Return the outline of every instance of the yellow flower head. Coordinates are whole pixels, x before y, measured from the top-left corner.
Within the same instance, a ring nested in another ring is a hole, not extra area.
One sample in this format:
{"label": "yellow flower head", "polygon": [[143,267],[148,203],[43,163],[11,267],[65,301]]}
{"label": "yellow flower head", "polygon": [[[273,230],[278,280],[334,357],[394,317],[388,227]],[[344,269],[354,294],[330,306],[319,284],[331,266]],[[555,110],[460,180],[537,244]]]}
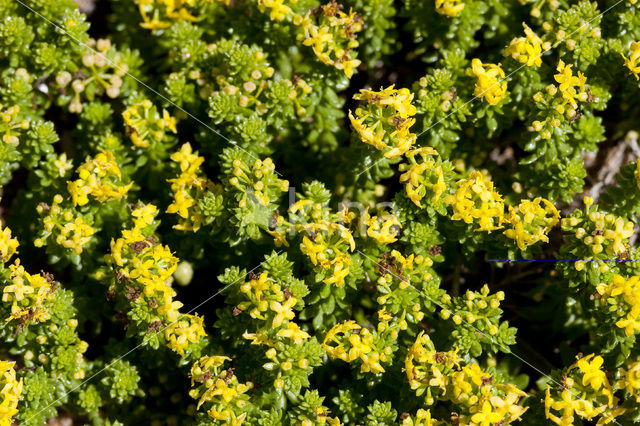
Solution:
{"label": "yellow flower head", "polygon": [[362,362],[360,372],[366,372],[381,373],[385,371],[380,362],[385,360],[386,356],[383,351],[382,348],[378,349],[375,334],[365,328],[360,327],[355,321],[347,321],[332,327],[326,335],[322,345],[330,357],[336,359],[340,359],[346,362],[352,362],[359,359]]}
{"label": "yellow flower head", "polygon": [[479,225],[476,230],[490,231],[502,228],[504,221],[504,203],[500,194],[494,190],[492,181],[488,179],[479,171],[472,171],[468,178],[457,182],[457,191],[452,195],[445,197],[444,201],[453,206],[454,213],[451,218],[454,220],[462,220],[466,223],[472,223],[477,220]]}
{"label": "yellow flower head", "polygon": [[72,200],[75,206],[83,206],[89,202],[89,194],[98,201],[102,203],[109,201],[116,200],[124,197],[132,186],[132,183],[124,184],[120,170],[112,152],[108,151],[102,151],[93,158],[89,158],[85,163],[78,167],[77,171],[79,178],[73,181],[69,181],[67,187]]}
{"label": "yellow flower head", "polygon": [[530,27],[523,23],[526,37],[522,37],[514,38],[504,52],[504,56],[510,56],[518,61],[527,65],[539,67],[542,63],[541,59],[543,42]]}
{"label": "yellow flower head", "polygon": [[146,99],[143,101],[132,105],[125,110],[122,114],[125,124],[127,128],[127,132],[134,146],[141,148],[147,148],[152,145],[158,145],[168,140],[168,133],[177,133],[177,120],[164,109],[161,115],[154,104],[150,100]]}
{"label": "yellow flower head", "polygon": [[206,334],[203,327],[203,317],[187,314],[185,314],[176,322],[170,324],[165,330],[165,337],[167,341],[167,346],[182,356],[184,356],[184,351],[190,343],[198,343]]}
{"label": "yellow flower head", "polygon": [[628,59],[622,52],[621,54],[624,60],[624,64],[630,71],[636,79],[639,79],[640,71],[640,42],[632,42],[630,46],[631,54]]}
{"label": "yellow flower head", "polygon": [[523,199],[517,207],[509,206],[509,211],[504,220],[511,225],[512,229],[508,229],[503,233],[509,238],[514,239],[521,250],[540,241],[548,242],[547,232],[558,223],[560,215],[558,211],[552,203],[545,199],[538,197],[532,201]]}
{"label": "yellow flower head", "polygon": [[577,100],[583,101],[587,100],[588,96],[585,85],[586,83],[586,78],[579,70],[577,74],[573,76],[572,65],[566,64],[561,60],[560,60],[557,67],[558,74],[554,75],[554,79],[559,83],[559,87],[558,87],[565,104],[569,104],[573,109],[577,108]]}
{"label": "yellow flower head", "polygon": [[465,5],[463,0],[435,0],[435,4],[436,12],[443,15],[453,18],[457,16],[464,9]]}
{"label": "yellow flower head", "polygon": [[242,425],[247,415],[245,407],[249,399],[245,392],[252,388],[252,382],[240,383],[231,368],[227,369],[222,368],[223,364],[231,359],[223,356],[203,356],[191,367],[191,380],[193,388],[188,394],[193,398],[198,400],[197,409],[205,405],[208,415],[213,419],[231,425]]}
{"label": "yellow flower head", "polygon": [[12,419],[13,416],[18,413],[17,407],[23,388],[23,384],[22,379],[17,380],[14,367],[16,362],[0,361],[0,426],[9,426],[13,424]]}
{"label": "yellow flower head", "polygon": [[446,188],[442,166],[438,164],[433,157],[438,156],[438,152],[428,147],[426,147],[411,150],[405,154],[407,161],[399,166],[399,170],[404,172],[400,177],[400,182],[405,184],[405,189],[408,197],[417,207],[422,207],[421,200],[427,195],[432,201],[436,203]]}
{"label": "yellow flower head", "polygon": [[410,132],[410,128],[416,121],[411,117],[417,113],[417,109],[412,103],[414,95],[407,88],[395,89],[393,85],[377,92],[370,90],[362,89],[359,94],[354,95],[354,99],[368,102],[367,108],[357,108],[354,116],[350,111],[349,116],[352,125],[360,137],[361,141],[374,147],[384,152],[384,156],[388,158],[394,158],[404,154],[412,147],[416,139],[416,135]]}
{"label": "yellow flower head", "polygon": [[[288,16],[293,16],[293,23],[299,28],[298,39],[302,40],[304,46],[311,46],[317,58],[326,65],[330,65],[344,72],[347,78],[351,78],[355,69],[360,65],[361,61],[355,58],[356,49],[359,45],[356,34],[364,28],[364,22],[361,16],[352,10],[347,13],[341,11],[342,6],[333,1],[321,7],[322,12],[316,20],[310,11],[305,15],[292,14],[286,5],[282,8],[278,7],[278,13],[271,12],[273,19],[281,20]],[[267,0],[274,4],[282,0]]]}
{"label": "yellow flower head", "polygon": [[396,241],[401,228],[401,224],[396,216],[391,214],[388,214],[381,217],[375,216],[370,216],[366,211],[363,217],[363,221],[366,228],[366,235],[371,238],[375,239],[379,244],[390,244]]}
{"label": "yellow flower head", "polygon": [[499,64],[483,63],[480,59],[474,58],[472,61],[469,73],[477,78],[473,96],[484,98],[490,105],[496,105],[507,96],[507,84],[505,80],[505,74]]}

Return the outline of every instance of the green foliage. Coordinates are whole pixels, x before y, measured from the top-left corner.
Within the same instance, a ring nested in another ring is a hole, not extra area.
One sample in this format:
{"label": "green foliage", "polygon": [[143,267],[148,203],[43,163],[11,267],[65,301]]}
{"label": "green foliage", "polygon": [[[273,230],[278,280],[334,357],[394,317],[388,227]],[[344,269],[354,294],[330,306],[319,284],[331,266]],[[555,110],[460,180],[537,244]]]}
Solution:
{"label": "green foliage", "polygon": [[94,13],[84,14],[72,0],[0,0],[0,328],[0,424],[43,425],[52,417],[69,414],[80,425],[322,425],[543,424],[632,423],[638,420],[640,393],[640,260],[635,223],[640,212],[640,170],[637,126],[640,67],[640,13],[635,1],[365,0],[328,1],[102,0]]}

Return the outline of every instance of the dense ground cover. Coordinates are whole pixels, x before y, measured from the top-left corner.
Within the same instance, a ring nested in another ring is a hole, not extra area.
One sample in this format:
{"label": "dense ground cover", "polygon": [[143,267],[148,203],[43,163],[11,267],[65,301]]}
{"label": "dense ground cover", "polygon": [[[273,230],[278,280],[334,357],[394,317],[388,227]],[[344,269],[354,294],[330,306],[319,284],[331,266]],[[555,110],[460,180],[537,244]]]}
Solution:
{"label": "dense ground cover", "polygon": [[99,0],[0,0],[0,216],[0,426],[45,424],[49,418],[65,417],[77,424],[381,425],[632,424],[640,403],[640,254],[635,243],[640,200],[640,175],[637,119],[640,115],[640,17],[634,1],[482,0],[353,0],[323,3],[312,0]]}

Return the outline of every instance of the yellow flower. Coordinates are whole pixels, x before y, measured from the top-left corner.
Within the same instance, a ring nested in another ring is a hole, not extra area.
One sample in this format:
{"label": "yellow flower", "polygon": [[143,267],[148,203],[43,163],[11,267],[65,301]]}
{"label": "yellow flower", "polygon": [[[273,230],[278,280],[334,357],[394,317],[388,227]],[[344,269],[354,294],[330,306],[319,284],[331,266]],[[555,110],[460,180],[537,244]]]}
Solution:
{"label": "yellow flower", "polygon": [[18,240],[12,237],[10,228],[6,227],[3,230],[0,226],[0,255],[2,262],[6,263],[16,252],[19,245]]}
{"label": "yellow flower", "polygon": [[586,386],[590,386],[595,390],[599,390],[603,384],[608,383],[605,373],[601,369],[604,359],[600,356],[595,356],[592,354],[577,360],[577,366],[583,374],[582,384]]}
{"label": "yellow flower", "polygon": [[541,59],[542,51],[542,41],[524,22],[523,25],[526,37],[522,37],[514,38],[504,52],[504,56],[510,56],[522,63],[524,63],[528,66],[534,66],[539,67],[542,63]]}
{"label": "yellow flower", "polygon": [[616,322],[616,326],[625,330],[626,336],[632,336],[636,331],[640,330],[640,277],[633,276],[626,280],[622,275],[614,274],[611,284],[600,284],[596,288],[605,306],[609,306],[609,299],[615,299],[619,308],[617,312],[624,318]]}
{"label": "yellow flower", "polygon": [[188,394],[193,398],[198,400],[197,409],[206,404],[208,414],[212,419],[220,421],[228,425],[242,425],[247,415],[245,407],[249,398],[244,394],[252,387],[252,383],[240,383],[231,368],[227,369],[222,368],[223,363],[231,359],[221,356],[203,356],[191,367],[191,378],[192,386],[196,386]]}
{"label": "yellow flower", "polygon": [[[406,192],[409,199],[418,207],[422,207],[421,201],[430,191],[432,198],[435,203],[446,189],[442,167],[437,165],[431,157],[439,155],[434,149],[427,147],[420,148],[411,150],[405,154],[408,162],[400,165],[399,170],[404,172],[400,177],[400,183],[404,183]],[[418,163],[417,157],[423,161]]]}
{"label": "yellow flower", "polygon": [[435,0],[435,4],[436,12],[442,15],[444,15],[452,18],[455,17],[464,9],[465,5],[462,0]]}
{"label": "yellow flower", "polygon": [[558,211],[552,203],[545,199],[538,197],[532,201],[523,199],[517,207],[509,206],[509,211],[504,220],[511,225],[513,229],[508,229],[503,233],[509,238],[514,239],[521,250],[540,241],[548,242],[547,233],[558,223],[560,215]]}
{"label": "yellow flower", "polygon": [[636,360],[627,364],[626,368],[620,368],[620,380],[616,384],[616,389],[625,389],[630,395],[634,397],[636,402],[640,402],[640,361]]}
{"label": "yellow flower", "polygon": [[326,335],[322,345],[330,357],[340,359],[346,362],[351,362],[358,359],[362,362],[360,372],[368,372],[381,373],[385,371],[380,362],[382,355],[375,347],[374,336],[368,329],[362,328],[354,321],[347,321],[332,327]]}
{"label": "yellow flower", "polygon": [[261,9],[268,8],[270,11],[270,19],[273,20],[281,21],[291,14],[292,14],[291,8],[284,4],[286,0],[259,0],[258,4]]}
{"label": "yellow flower", "polygon": [[[363,30],[363,21],[359,14],[351,10],[346,14],[335,7],[335,3],[330,3],[321,7],[322,13],[317,24],[313,18],[311,12],[304,15],[293,14],[293,24],[299,27],[298,39],[303,40],[303,45],[311,46],[317,58],[326,65],[331,65],[338,69],[343,70],[347,78],[351,78],[354,69],[360,65],[361,61],[354,58],[355,49],[359,46],[356,34]],[[291,10],[283,10],[278,6],[278,12],[274,15],[272,10],[272,19],[280,20],[291,14]],[[268,0],[276,6],[280,0]]]}
{"label": "yellow flower", "polygon": [[132,186],[132,183],[124,184],[121,179],[121,172],[112,152],[108,151],[102,151],[93,158],[90,158],[76,170],[80,178],[74,181],[69,181],[67,186],[73,202],[77,206],[83,206],[89,202],[88,195],[93,196],[98,202],[103,202],[120,199],[125,196]]}
{"label": "yellow flower", "polygon": [[72,161],[67,159],[67,156],[65,152],[58,157],[58,159],[54,160],[54,165],[56,168],[58,172],[59,177],[63,177],[66,175],[67,171],[73,168],[73,164]]}
{"label": "yellow flower", "polygon": [[11,302],[11,315],[5,320],[10,321],[16,319],[24,318],[25,324],[27,324],[31,321],[44,322],[50,318],[49,309],[49,302],[53,300],[55,296],[52,284],[48,281],[40,274],[34,275],[27,273],[22,265],[20,265],[20,259],[16,259],[14,263],[9,266],[10,271],[9,278],[11,283],[4,287],[2,294],[2,302]]}
{"label": "yellow flower", "polygon": [[622,253],[626,251],[626,248],[623,241],[629,239],[634,233],[634,228],[632,222],[625,222],[623,218],[619,217],[614,222],[615,229],[608,229],[604,231],[604,237],[612,240],[611,247],[614,253]]}
{"label": "yellow flower", "polygon": [[501,421],[504,416],[499,412],[494,411],[491,404],[487,399],[482,403],[481,411],[473,415],[471,418],[473,422],[481,426],[489,426]]}
{"label": "yellow flower", "polygon": [[577,103],[576,99],[583,101],[587,100],[588,95],[585,88],[586,78],[581,72],[578,72],[577,76],[574,76],[570,65],[566,64],[560,59],[557,68],[558,74],[554,75],[554,79],[559,83],[559,89],[564,100],[567,104],[571,105],[574,109],[577,108]]}
{"label": "yellow flower", "polygon": [[277,334],[278,337],[284,337],[293,340],[296,345],[301,345],[304,340],[309,339],[310,335],[304,331],[300,329],[298,325],[291,321],[287,323],[287,328],[280,330]]}
{"label": "yellow flower", "polygon": [[181,317],[178,321],[170,324],[165,330],[165,337],[167,340],[167,346],[182,356],[184,356],[184,350],[188,347],[189,343],[198,343],[206,334],[203,327],[203,317],[186,314]]}
{"label": "yellow flower", "polygon": [[401,228],[401,224],[395,215],[389,214],[379,218],[376,216],[370,216],[366,211],[363,216],[363,221],[367,228],[367,236],[374,239],[381,244],[390,244],[396,241]]}
{"label": "yellow flower", "polygon": [[185,142],[179,150],[171,155],[171,160],[179,164],[180,173],[176,178],[167,180],[171,185],[174,200],[167,208],[166,212],[172,214],[177,213],[180,217],[179,223],[173,227],[180,230],[191,230],[196,233],[203,224],[211,223],[211,219],[207,218],[196,200],[203,198],[208,190],[218,191],[222,188],[215,185],[205,177],[203,177],[200,167],[204,161],[204,158],[194,153],[190,144]]}
{"label": "yellow flower", "polygon": [[632,42],[630,46],[631,54],[628,59],[622,52],[621,54],[624,60],[624,65],[629,69],[636,79],[639,79],[640,69],[640,42]]}
{"label": "yellow flower", "polygon": [[21,396],[23,388],[23,384],[22,379],[17,380],[15,370],[14,371],[15,362],[4,361],[0,361],[0,426],[9,426],[13,424],[12,419],[13,416],[18,413],[17,406]]}
{"label": "yellow flower", "polygon": [[160,114],[155,106],[150,100],[146,99],[141,102],[132,105],[125,110],[122,114],[127,129],[127,133],[135,147],[146,148],[152,145],[160,144],[168,139],[167,132],[177,133],[177,120],[173,117],[165,110]]}
{"label": "yellow flower", "polygon": [[411,117],[417,113],[417,109],[412,103],[414,95],[407,88],[395,89],[393,85],[377,92],[371,90],[363,89],[358,94],[354,95],[354,99],[368,101],[368,109],[357,108],[354,116],[350,111],[349,116],[352,125],[364,143],[374,146],[377,150],[384,151],[385,158],[394,158],[404,154],[414,145],[417,136],[409,130],[416,120]]}
{"label": "yellow flower", "polygon": [[297,301],[295,297],[289,297],[283,304],[277,301],[271,301],[269,306],[271,310],[276,313],[276,315],[273,320],[272,325],[275,328],[280,327],[285,320],[291,320],[296,316],[292,309],[296,305]]}
{"label": "yellow flower", "polygon": [[340,262],[336,262],[331,276],[323,280],[324,283],[329,284],[334,284],[339,287],[345,284],[345,279],[349,274],[349,267],[344,264],[345,263]]}
{"label": "yellow flower", "polygon": [[469,73],[477,78],[476,84],[474,90],[474,96],[483,98],[491,105],[496,105],[507,96],[507,84],[505,80],[505,74],[499,64],[483,63],[480,59],[474,58],[472,61]]}
{"label": "yellow flower", "polygon": [[472,171],[468,178],[457,182],[458,187],[455,194],[445,197],[444,201],[453,206],[454,212],[451,218],[454,220],[462,220],[466,223],[473,223],[475,219],[479,221],[479,226],[476,230],[490,231],[502,228],[504,220],[504,204],[501,195],[493,189],[493,182],[485,177],[480,171]]}

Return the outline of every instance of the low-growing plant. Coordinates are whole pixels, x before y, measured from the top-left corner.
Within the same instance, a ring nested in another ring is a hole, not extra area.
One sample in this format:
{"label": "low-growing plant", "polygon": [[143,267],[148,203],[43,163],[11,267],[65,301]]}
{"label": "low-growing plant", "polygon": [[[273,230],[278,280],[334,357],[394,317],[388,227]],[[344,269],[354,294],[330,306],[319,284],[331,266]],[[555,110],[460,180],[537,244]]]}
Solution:
{"label": "low-growing plant", "polygon": [[0,425],[42,425],[56,416],[91,425],[442,425],[633,424],[640,419],[640,251],[635,243],[640,202],[640,153],[636,121],[640,113],[640,13],[635,0],[339,0],[84,0],[0,0],[0,294]]}

